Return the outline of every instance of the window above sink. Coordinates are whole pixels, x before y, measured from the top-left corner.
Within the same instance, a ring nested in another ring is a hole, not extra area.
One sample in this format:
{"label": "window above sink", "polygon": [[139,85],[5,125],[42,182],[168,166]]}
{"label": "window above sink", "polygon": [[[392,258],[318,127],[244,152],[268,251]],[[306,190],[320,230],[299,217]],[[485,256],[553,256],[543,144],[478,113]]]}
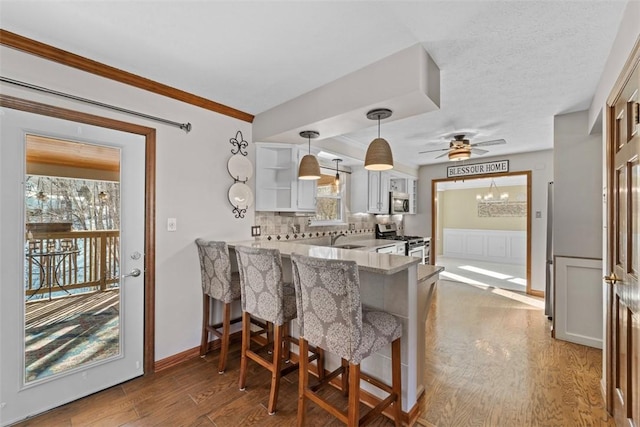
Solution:
{"label": "window above sink", "polygon": [[338,183],[336,183],[336,170],[325,167],[321,167],[321,178],[317,181],[316,200],[316,214],[310,221],[310,226],[331,225],[342,225],[346,224],[345,215],[344,196],[347,184],[346,173],[342,173],[338,172],[340,178]]}

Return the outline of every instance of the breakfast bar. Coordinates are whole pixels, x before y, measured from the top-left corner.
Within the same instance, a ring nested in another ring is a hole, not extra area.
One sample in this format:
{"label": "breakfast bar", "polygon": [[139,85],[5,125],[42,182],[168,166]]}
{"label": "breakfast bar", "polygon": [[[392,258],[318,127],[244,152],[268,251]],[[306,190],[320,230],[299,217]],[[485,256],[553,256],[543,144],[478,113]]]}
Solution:
{"label": "breakfast bar", "polygon": [[[409,424],[418,416],[418,400],[424,389],[425,322],[433,293],[442,267],[419,264],[420,259],[412,257],[327,246],[316,246],[298,242],[264,241],[229,242],[233,270],[237,269],[234,250],[236,246],[258,247],[279,250],[283,259],[283,273],[285,281],[292,281],[290,255],[294,253],[319,258],[355,261],[358,265],[362,303],[368,306],[381,309],[397,316],[402,320],[403,332],[401,343],[402,377],[402,409]],[[391,379],[390,364],[390,345],[361,362],[363,371],[389,384]],[[370,400],[383,396],[376,389],[363,382],[362,390],[366,392],[362,394],[364,403],[374,403]],[[340,358],[327,353],[326,368],[331,370],[340,364]],[[292,335],[297,335],[297,323],[292,322]]]}

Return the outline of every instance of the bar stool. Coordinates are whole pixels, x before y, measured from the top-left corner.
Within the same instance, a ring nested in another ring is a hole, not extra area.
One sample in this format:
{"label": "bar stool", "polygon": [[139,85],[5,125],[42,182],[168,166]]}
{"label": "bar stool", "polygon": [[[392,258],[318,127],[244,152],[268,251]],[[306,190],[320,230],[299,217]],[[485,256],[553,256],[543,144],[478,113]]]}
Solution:
{"label": "bar stool", "polygon": [[[218,241],[207,241],[197,238],[195,242],[198,249],[200,261],[203,295],[203,311],[202,334],[200,350],[200,356],[204,357],[208,350],[209,333],[213,334],[219,338],[221,343],[220,356],[218,366],[218,371],[221,375],[225,370],[229,344],[229,330],[231,324],[239,322],[241,318],[231,320],[231,303],[241,297],[239,273],[231,273],[231,268],[227,243]],[[223,303],[223,319],[221,323],[210,324],[210,310],[212,299],[217,300]]]}
{"label": "bar stool", "polygon": [[[304,426],[307,399],[312,401],[350,427],[366,424],[393,403],[395,426],[400,427],[402,422],[401,397],[401,354],[400,340],[402,333],[402,324],[398,318],[388,313],[364,307],[361,303],[359,277],[357,264],[353,261],[322,259],[293,254],[291,256],[300,332],[299,343],[301,354],[311,344],[340,356],[342,360],[341,366],[326,376],[316,385],[310,388],[306,363],[302,359],[300,364],[297,426]],[[361,361],[391,343],[392,387],[361,372],[360,367]],[[363,417],[359,413],[360,382],[361,378],[390,394]],[[340,374],[343,394],[348,394],[348,411],[343,411],[315,392]]]}
{"label": "bar stool", "polygon": [[[283,360],[288,359],[290,342],[298,343],[298,340],[289,336],[288,329],[289,322],[296,318],[296,302],[293,284],[283,282],[280,252],[276,249],[254,248],[235,246],[240,274],[243,328],[239,385],[242,391],[246,386],[247,365],[249,358],[271,371],[271,386],[268,407],[268,411],[270,415],[275,413],[281,376],[282,377],[298,368],[298,363],[291,363],[283,367]],[[250,320],[252,316],[273,324],[274,334],[272,342],[268,342],[260,349],[253,352],[250,348]],[[304,360],[307,367],[310,360],[317,360],[319,372],[324,372],[324,360],[321,354],[314,353],[310,358],[308,352],[300,352],[299,360]],[[264,350],[272,350],[271,360],[261,356]]]}

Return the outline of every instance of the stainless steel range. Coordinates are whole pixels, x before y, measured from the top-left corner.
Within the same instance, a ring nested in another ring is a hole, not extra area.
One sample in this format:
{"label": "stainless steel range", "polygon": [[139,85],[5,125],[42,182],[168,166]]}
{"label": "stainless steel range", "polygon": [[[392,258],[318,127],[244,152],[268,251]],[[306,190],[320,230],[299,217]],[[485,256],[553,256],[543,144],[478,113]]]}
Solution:
{"label": "stainless steel range", "polygon": [[428,260],[429,252],[428,245],[429,247],[429,239],[417,236],[408,236],[398,235],[397,230],[397,224],[393,223],[389,224],[376,224],[376,239],[385,239],[401,241],[405,241],[405,255],[417,257],[421,259],[421,263],[425,264]]}

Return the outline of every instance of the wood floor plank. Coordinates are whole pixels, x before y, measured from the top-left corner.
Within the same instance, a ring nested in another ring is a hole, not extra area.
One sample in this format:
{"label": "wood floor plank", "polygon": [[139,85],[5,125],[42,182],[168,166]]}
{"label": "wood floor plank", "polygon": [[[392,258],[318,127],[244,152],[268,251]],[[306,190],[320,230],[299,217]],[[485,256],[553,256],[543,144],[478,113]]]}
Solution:
{"label": "wood floor plank", "polygon": [[[518,294],[516,299],[509,298],[509,294],[441,280],[438,286],[426,327],[425,392],[420,402],[421,414],[416,425],[430,427],[454,427],[587,426],[614,427],[613,421],[606,413],[600,389],[602,361],[600,350],[555,340],[550,337],[549,324],[539,306],[526,304],[526,296]],[[218,351],[209,352],[204,358],[195,358],[160,372],[124,383],[18,424],[22,426],[126,426],[135,427],[158,426],[227,427],[239,426],[292,427],[296,425],[297,397],[297,372],[282,379],[277,414],[269,416],[266,409],[270,383],[270,372],[249,361],[247,387],[243,392],[238,389],[239,347],[237,342],[231,346],[227,370],[221,375],[217,373]],[[307,427],[334,427],[342,424],[310,402],[307,415]],[[330,400],[346,406],[347,399],[331,387],[322,392]],[[369,425],[376,427],[391,427],[394,423],[384,418],[378,418]],[[362,405],[361,412],[369,409]]]}

